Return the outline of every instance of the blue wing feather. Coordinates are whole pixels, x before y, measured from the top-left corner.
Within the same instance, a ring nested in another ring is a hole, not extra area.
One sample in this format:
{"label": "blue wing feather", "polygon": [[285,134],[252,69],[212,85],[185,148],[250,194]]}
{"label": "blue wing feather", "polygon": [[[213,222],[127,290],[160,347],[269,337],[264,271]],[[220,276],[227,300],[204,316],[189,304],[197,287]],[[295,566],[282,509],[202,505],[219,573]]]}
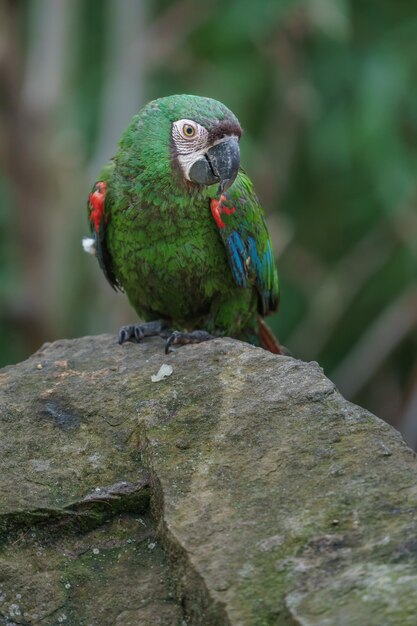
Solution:
{"label": "blue wing feather", "polygon": [[270,239],[262,209],[247,176],[241,171],[232,187],[225,193],[223,205],[234,211],[222,214],[223,227],[219,227],[219,233],[225,245],[230,267],[234,280],[239,287],[246,288],[252,285],[259,291],[259,310],[264,315],[277,308],[279,296],[279,284]]}
{"label": "blue wing feather", "polygon": [[231,265],[231,269],[234,279],[238,286],[243,287],[243,288],[248,286],[247,275],[247,271],[245,265],[245,260],[247,257],[246,245],[239,233],[234,229],[227,240],[227,247],[229,254],[229,260]]}

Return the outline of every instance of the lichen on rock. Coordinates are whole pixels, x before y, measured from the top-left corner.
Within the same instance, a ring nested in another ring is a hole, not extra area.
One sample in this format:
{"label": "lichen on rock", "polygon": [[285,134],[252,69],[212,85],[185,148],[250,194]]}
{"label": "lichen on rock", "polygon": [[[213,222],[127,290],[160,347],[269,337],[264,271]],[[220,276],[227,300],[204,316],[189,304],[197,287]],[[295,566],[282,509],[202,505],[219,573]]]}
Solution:
{"label": "lichen on rock", "polygon": [[[181,348],[166,357],[159,339],[119,347],[111,336],[100,336],[48,344],[25,362],[0,371],[0,623],[34,624],[44,626],[94,624],[237,626],[332,625],[385,626],[414,625],[417,612],[415,518],[417,499],[415,457],[394,430],[366,411],[345,401],[317,365],[274,355],[227,338]],[[176,374],[155,385],[151,378],[166,362]]]}

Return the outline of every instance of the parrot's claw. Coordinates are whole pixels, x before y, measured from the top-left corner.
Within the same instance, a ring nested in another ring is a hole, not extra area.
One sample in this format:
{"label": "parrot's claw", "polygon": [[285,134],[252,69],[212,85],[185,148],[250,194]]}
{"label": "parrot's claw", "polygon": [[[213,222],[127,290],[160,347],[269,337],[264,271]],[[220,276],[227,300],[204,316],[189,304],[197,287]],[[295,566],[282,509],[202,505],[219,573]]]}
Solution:
{"label": "parrot's claw", "polygon": [[132,325],[125,325],[127,326],[122,326],[119,331],[118,338],[118,343],[121,345],[127,341],[128,341],[134,337],[134,326]]}
{"label": "parrot's claw", "polygon": [[145,337],[159,336],[166,340],[165,345],[165,354],[169,354],[171,346],[178,345],[178,346],[185,345],[192,343],[200,343],[214,338],[214,336],[203,330],[197,330],[188,333],[186,332],[172,331],[167,322],[163,320],[156,321],[140,324],[125,325],[120,328],[117,342],[121,345],[128,341],[139,343]]}
{"label": "parrot's claw", "polygon": [[167,338],[172,334],[172,330],[168,326],[167,322],[163,320],[159,320],[141,324],[126,325],[121,327],[118,336],[118,343],[121,345],[128,341],[139,343],[144,337],[160,336],[163,338]]}
{"label": "parrot's claw", "polygon": [[165,354],[168,354],[172,345],[185,345],[193,343],[199,343],[210,340],[216,338],[206,331],[202,330],[196,330],[189,333],[176,331],[172,332],[168,337],[165,343]]}

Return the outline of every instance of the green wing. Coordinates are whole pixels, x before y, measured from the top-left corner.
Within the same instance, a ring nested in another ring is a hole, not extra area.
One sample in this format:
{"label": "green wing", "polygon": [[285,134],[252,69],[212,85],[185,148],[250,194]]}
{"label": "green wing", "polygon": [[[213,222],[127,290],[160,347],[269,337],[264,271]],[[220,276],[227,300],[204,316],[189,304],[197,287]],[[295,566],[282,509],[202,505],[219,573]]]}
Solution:
{"label": "green wing", "polygon": [[114,163],[111,162],[101,171],[99,179],[94,185],[87,204],[89,221],[92,235],[94,242],[94,251],[100,267],[109,283],[115,291],[121,288],[114,273],[112,259],[107,244],[107,235],[108,209],[111,198],[111,192],[109,188],[109,182],[114,169]]}
{"label": "green wing", "polygon": [[225,246],[231,271],[236,284],[243,288],[254,285],[259,295],[259,311],[263,316],[277,309],[279,300],[279,283],[271,243],[262,208],[254,191],[252,183],[245,173],[241,169],[236,180],[229,190],[223,194],[220,204],[215,200],[211,200],[211,209],[222,239]]}

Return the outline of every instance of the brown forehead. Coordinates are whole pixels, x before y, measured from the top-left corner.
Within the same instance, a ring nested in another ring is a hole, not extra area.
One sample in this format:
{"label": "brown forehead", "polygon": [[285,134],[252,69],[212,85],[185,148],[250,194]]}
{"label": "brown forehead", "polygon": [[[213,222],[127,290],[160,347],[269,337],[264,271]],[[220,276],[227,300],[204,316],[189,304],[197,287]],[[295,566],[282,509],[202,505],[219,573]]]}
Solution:
{"label": "brown forehead", "polygon": [[224,136],[229,136],[234,135],[240,138],[242,134],[242,129],[237,121],[229,120],[222,120],[210,129],[208,135],[208,144],[211,144],[215,141],[222,138]]}

